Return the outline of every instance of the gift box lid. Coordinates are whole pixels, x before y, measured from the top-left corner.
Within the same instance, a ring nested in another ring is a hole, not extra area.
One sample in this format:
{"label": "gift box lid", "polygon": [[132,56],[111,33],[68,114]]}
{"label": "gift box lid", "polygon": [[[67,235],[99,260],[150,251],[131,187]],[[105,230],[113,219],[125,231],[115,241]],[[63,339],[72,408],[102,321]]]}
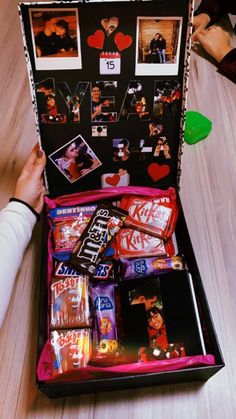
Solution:
{"label": "gift box lid", "polygon": [[151,1],[115,1],[91,2],[67,1],[27,4],[22,2],[19,7],[22,24],[25,54],[27,62],[39,140],[47,155],[46,178],[49,194],[53,196],[94,189],[135,185],[166,187],[170,185],[179,185],[183,135],[183,127],[189,65],[192,1],[182,0],[175,2],[168,0]]}

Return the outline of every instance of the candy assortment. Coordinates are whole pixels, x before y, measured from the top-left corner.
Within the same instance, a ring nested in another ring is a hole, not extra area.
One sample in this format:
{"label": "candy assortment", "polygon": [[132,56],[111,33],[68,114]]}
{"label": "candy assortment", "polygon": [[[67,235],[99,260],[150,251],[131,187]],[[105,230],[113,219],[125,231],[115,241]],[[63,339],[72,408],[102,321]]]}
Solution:
{"label": "candy assortment", "polygon": [[[174,270],[186,269],[184,259],[177,254],[176,242],[173,238],[178,212],[175,190],[170,188],[165,191],[158,190],[155,197],[128,195],[123,195],[116,205],[105,202],[82,206],[59,207],[49,211],[49,215],[53,237],[53,270],[49,288],[50,310],[49,318],[51,354],[53,377],[91,365],[96,366],[118,365],[133,362],[146,362],[183,356],[185,352],[184,344],[177,342],[169,342],[159,284],[159,275]],[[127,324],[135,313],[141,317],[140,330],[144,330],[141,338],[134,335],[134,340],[126,329]],[[129,282],[129,286],[125,292],[123,285]]]}

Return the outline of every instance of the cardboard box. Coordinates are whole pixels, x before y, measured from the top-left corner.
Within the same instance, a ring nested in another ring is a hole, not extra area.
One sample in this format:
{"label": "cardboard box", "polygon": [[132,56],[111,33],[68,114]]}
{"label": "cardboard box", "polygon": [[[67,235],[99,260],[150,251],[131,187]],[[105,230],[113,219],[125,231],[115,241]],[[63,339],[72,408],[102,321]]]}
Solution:
{"label": "cardboard box", "polygon": [[[67,195],[62,206],[67,204],[73,194],[91,190],[120,191],[120,195],[137,186],[167,190],[171,186],[178,190],[181,168],[184,114],[186,99],[190,49],[191,18],[193,6],[191,1],[182,0],[177,3],[159,0],[140,2],[71,2],[20,4],[20,11],[35,114],[40,142],[48,157],[46,176],[49,196],[59,203],[62,195]],[[175,232],[179,255],[184,255],[188,270],[170,272],[158,276],[165,315],[168,341],[183,344],[189,361],[184,368],[180,366],[181,358],[168,363],[166,367],[149,369],[140,364],[130,363],[130,369],[91,372],[87,367],[88,378],[63,376],[56,380],[37,380],[37,387],[50,397],[67,396],[82,393],[208,379],[224,365],[185,221],[181,207]],[[49,337],[48,316],[49,289],[48,284],[48,225],[45,217],[40,306],[38,361]],[[124,334],[133,342],[145,342],[145,334],[141,334],[143,314],[141,307],[129,306],[128,297],[137,282],[122,282],[121,312],[125,310]],[[75,166],[67,157],[68,150],[79,150]],[[136,319],[140,319],[139,327],[135,327]]]}

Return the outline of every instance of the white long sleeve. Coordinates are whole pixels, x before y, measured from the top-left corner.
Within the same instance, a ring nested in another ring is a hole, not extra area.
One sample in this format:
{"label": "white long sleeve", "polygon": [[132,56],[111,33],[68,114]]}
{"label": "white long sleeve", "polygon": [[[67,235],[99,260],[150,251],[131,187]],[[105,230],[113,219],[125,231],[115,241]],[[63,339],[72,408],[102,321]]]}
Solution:
{"label": "white long sleeve", "polygon": [[30,240],[32,234],[32,230],[36,221],[35,215],[23,204],[16,202],[10,202],[4,209],[0,211],[0,329],[11,297],[12,290],[17,272],[20,266],[26,248]]}

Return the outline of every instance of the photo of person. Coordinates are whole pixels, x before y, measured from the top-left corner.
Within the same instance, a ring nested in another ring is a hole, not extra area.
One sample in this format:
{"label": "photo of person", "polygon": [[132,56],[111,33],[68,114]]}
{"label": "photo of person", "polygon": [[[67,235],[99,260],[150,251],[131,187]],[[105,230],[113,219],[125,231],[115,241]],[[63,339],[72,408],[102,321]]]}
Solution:
{"label": "photo of person", "polygon": [[128,87],[124,101],[122,106],[120,115],[120,119],[128,119],[129,115],[136,114],[139,118],[141,120],[149,120],[150,116],[147,107],[146,99],[144,95],[142,83],[138,80],[131,80]]}
{"label": "photo of person", "polygon": [[82,68],[80,46],[80,36],[78,16],[78,9],[49,9],[32,9],[29,10],[30,15],[31,29],[36,67],[37,70],[72,68],[77,69]]}
{"label": "photo of person", "polygon": [[165,81],[155,81],[154,102],[154,106],[153,111],[154,115],[160,117],[167,116],[176,117],[178,113],[178,109],[180,111],[181,102],[180,104],[181,95],[181,87],[180,83],[176,80],[169,80]]}
{"label": "photo of person", "polygon": [[46,79],[41,81],[35,84],[35,89],[37,93],[42,93],[46,96],[51,95],[55,95],[55,86],[54,79],[52,78],[48,78]]}
{"label": "photo of person", "polygon": [[126,139],[113,139],[113,161],[117,162],[118,161],[123,161],[121,162],[128,160],[130,156],[129,145],[129,141]]}
{"label": "photo of person", "polygon": [[35,84],[35,87],[39,102],[41,104],[39,112],[41,117],[41,122],[47,124],[53,124],[57,123],[64,124],[67,122],[67,118],[66,114],[59,113],[58,108],[56,101],[56,95],[54,83],[54,79],[49,78]]}
{"label": "photo of person", "polygon": [[158,278],[149,278],[143,281],[138,287],[133,290],[129,291],[129,299],[131,305],[138,304],[144,304],[146,309],[147,317],[148,333],[150,342],[150,346],[153,350],[158,347],[164,350],[168,347],[168,343],[166,331],[166,327],[163,312],[163,305],[161,297],[160,289],[159,280]]}
{"label": "photo of person", "polygon": [[75,39],[74,39],[70,36],[69,23],[63,19],[61,19],[57,21],[56,20],[55,31],[57,37],[56,44],[57,48],[57,52],[63,53],[63,52],[76,50],[76,44]]}
{"label": "photo of person", "polygon": [[166,40],[164,39],[160,33],[156,33],[150,43],[150,48],[147,56],[146,57],[146,62],[153,63],[165,63],[165,62]]}
{"label": "photo of person", "polygon": [[149,125],[149,137],[152,137],[157,136],[161,134],[164,128],[165,127],[161,124],[157,124],[153,122],[152,121]]}
{"label": "photo of person", "polygon": [[130,303],[131,305],[136,304],[145,304],[146,311],[148,311],[155,306],[162,307],[162,303],[160,295],[160,290],[159,279],[157,278],[148,278],[140,282],[136,289],[134,289],[129,292],[129,297]]}
{"label": "photo of person", "polygon": [[115,122],[117,119],[117,113],[107,111],[106,113],[105,108],[109,108],[114,105],[114,98],[112,97],[104,97],[102,93],[102,90],[108,88],[106,87],[112,88],[110,87],[116,88],[116,85],[108,86],[105,83],[107,82],[97,82],[93,84],[92,83],[91,90],[91,118],[92,122]]}
{"label": "photo of person", "polygon": [[78,82],[76,89],[71,91],[70,87],[67,82],[58,82],[57,85],[58,90],[60,93],[68,109],[68,122],[74,122],[79,123],[81,118],[80,111],[82,102],[84,98],[84,96],[89,85],[89,82]]}
{"label": "photo of person", "polygon": [[50,159],[56,166],[65,177],[72,183],[76,181],[89,173],[101,165],[101,163],[95,154],[84,140],[81,135],[79,135],[71,141],[49,156]]}
{"label": "photo of person", "polygon": [[48,124],[55,123],[65,124],[67,121],[66,115],[58,113],[58,108],[56,103],[55,96],[52,94],[48,94],[50,95],[45,95],[45,101],[46,113],[41,114],[41,119],[42,123]]}
{"label": "photo of person", "polygon": [[171,158],[169,145],[167,140],[166,137],[159,137],[157,141],[156,146],[154,152],[154,157],[164,157],[165,159],[169,159]]}
{"label": "photo of person", "polygon": [[149,130],[148,138],[146,135],[145,139],[140,140],[139,145],[140,150],[143,155],[142,161],[143,160],[145,159],[144,153],[152,153],[155,151],[157,144],[159,136],[160,136],[164,129],[164,125],[159,123],[154,122],[150,122],[148,125],[148,132]]}
{"label": "photo of person", "polygon": [[136,56],[136,66],[135,75],[177,75],[179,63],[180,45],[182,26],[182,17],[137,17]]}
{"label": "photo of person", "polygon": [[148,329],[150,341],[150,346],[154,349],[159,347],[163,350],[167,349],[168,343],[166,331],[166,327],[163,313],[161,309],[155,306],[154,305],[147,313]]}

